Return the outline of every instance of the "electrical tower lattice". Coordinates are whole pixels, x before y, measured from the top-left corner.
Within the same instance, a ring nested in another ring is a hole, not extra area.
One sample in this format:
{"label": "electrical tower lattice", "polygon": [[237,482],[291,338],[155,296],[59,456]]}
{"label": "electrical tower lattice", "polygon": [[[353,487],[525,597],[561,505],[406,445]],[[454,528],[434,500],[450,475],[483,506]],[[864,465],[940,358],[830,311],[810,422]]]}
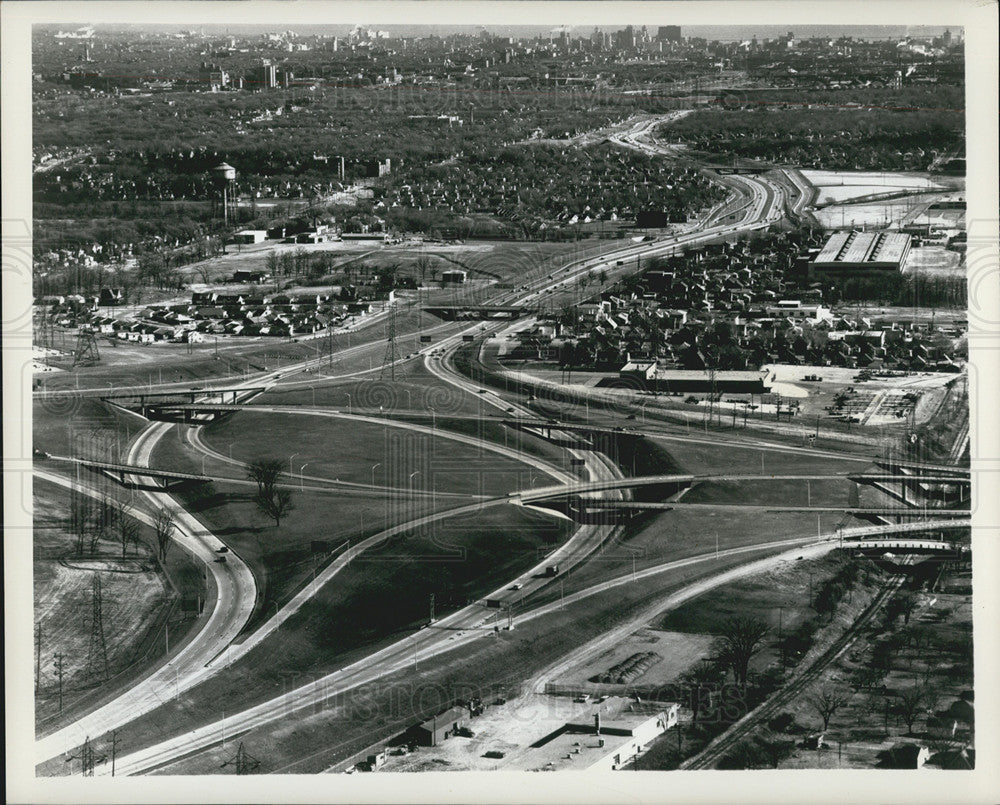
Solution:
{"label": "electrical tower lattice", "polygon": [[224,762],[221,767],[224,768],[230,765],[234,765],[236,774],[241,775],[249,774],[255,770],[260,766],[260,761],[254,758],[247,753],[242,742],[241,742],[234,757]]}
{"label": "electrical tower lattice", "polygon": [[391,380],[395,381],[395,365],[397,360],[396,337],[396,309],[394,305],[390,310],[386,348],[379,376],[381,380],[388,366]]}
{"label": "electrical tower lattice", "polygon": [[95,335],[91,332],[81,330],[78,335],[76,347],[74,353],[73,367],[80,366],[88,366],[93,365],[100,361],[100,357],[97,342]]}
{"label": "electrical tower lattice", "polygon": [[103,619],[103,598],[101,576],[95,573],[92,589],[92,606],[91,629],[88,657],[88,665],[91,675],[99,675],[106,679],[109,674],[109,669],[106,640]]}

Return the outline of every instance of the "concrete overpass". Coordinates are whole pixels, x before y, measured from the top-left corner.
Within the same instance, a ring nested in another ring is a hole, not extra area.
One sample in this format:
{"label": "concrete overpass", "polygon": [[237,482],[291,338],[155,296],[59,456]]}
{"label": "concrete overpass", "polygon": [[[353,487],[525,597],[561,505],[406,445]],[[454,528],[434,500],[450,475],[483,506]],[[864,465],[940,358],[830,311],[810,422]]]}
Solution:
{"label": "concrete overpass", "polygon": [[[89,470],[106,475],[122,485],[130,488],[169,492],[194,483],[206,483],[216,480],[209,476],[175,471],[161,470],[136,465],[57,456],[48,456],[49,460],[78,464]],[[136,481],[128,481],[127,476],[153,479],[164,483],[142,484]]]}
{"label": "concrete overpass", "polygon": [[842,546],[867,550],[890,551],[902,551],[908,553],[935,553],[960,555],[968,550],[968,546],[952,542],[924,539],[906,538],[888,538],[844,541]]}
{"label": "concrete overpass", "polygon": [[[633,477],[583,482],[510,493],[524,502],[531,502],[603,491],[666,485],[692,486],[700,482],[780,481],[814,481],[837,480],[865,482],[894,480],[903,481],[913,481],[912,476],[862,473],[852,474],[787,474],[777,475],[736,474],[710,475],[676,474]],[[957,479],[947,478],[947,483],[955,483]]]}
{"label": "concrete overpass", "polygon": [[[772,512],[844,513],[859,516],[885,516],[918,517],[938,516],[944,518],[968,518],[969,510],[937,509],[930,510],[924,509],[876,507],[864,508],[860,507],[809,505],[779,505],[711,502],[692,502],[681,500],[665,502],[649,502],[602,500],[591,500],[580,498],[577,502],[588,509],[603,510],[669,511],[678,508],[730,509],[737,510]],[[540,503],[547,503],[550,499],[535,499]]]}
{"label": "concrete overpass", "polygon": [[423,310],[446,320],[513,320],[525,315],[530,315],[536,313],[535,309],[522,306],[480,305],[442,305],[443,306],[426,306]]}

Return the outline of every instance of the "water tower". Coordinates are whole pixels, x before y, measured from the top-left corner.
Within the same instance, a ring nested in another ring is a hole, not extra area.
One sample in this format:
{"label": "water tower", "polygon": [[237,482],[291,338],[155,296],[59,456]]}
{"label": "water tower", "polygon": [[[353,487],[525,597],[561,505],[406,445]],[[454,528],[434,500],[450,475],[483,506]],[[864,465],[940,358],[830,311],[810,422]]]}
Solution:
{"label": "water tower", "polygon": [[224,224],[228,227],[228,204],[235,191],[235,187],[236,169],[224,162],[212,169],[214,184],[218,187],[221,192],[223,207]]}

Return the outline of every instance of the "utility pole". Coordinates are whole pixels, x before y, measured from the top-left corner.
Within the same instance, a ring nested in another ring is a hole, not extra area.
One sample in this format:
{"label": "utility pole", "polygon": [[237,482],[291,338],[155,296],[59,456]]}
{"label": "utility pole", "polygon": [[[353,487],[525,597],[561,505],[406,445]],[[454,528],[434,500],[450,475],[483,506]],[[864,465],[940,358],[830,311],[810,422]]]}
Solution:
{"label": "utility pole", "polygon": [[429,623],[432,624],[435,622],[435,594],[430,592],[429,607]]}
{"label": "utility pole", "polygon": [[111,734],[111,776],[115,777],[115,767],[117,752],[117,747],[119,743],[118,730],[113,730]]}
{"label": "utility pole", "polygon": [[65,671],[64,670],[64,655],[61,653],[56,653],[54,659],[54,663],[58,684],[59,713],[62,713],[63,703],[63,679]]}
{"label": "utility pole", "polygon": [[40,683],[40,673],[41,663],[40,663],[42,639],[42,629],[41,624],[36,625],[35,642],[35,650],[36,654],[35,671],[35,690],[38,690]]}

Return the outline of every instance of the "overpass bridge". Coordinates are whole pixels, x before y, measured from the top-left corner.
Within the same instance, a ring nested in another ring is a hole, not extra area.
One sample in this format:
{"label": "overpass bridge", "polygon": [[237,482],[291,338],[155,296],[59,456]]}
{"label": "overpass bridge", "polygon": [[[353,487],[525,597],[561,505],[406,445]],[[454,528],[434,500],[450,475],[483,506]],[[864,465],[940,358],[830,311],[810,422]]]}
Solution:
{"label": "overpass bridge", "polygon": [[537,309],[523,306],[477,305],[443,305],[423,307],[423,310],[446,320],[485,320],[489,321],[500,320],[513,320],[525,315],[537,314]]}
{"label": "overpass bridge", "polygon": [[927,472],[940,476],[948,476],[954,478],[963,478],[967,479],[971,477],[971,469],[966,467],[891,459],[877,459],[872,462],[879,466],[902,471],[909,471],[909,479],[914,480],[925,480],[921,474]]}
{"label": "overpass bridge", "polygon": [[[48,456],[49,460],[78,464],[89,470],[108,476],[125,487],[155,491],[172,491],[196,483],[206,483],[216,480],[212,476],[151,468],[127,464],[58,456]],[[126,479],[130,477],[153,479],[154,483],[144,484]],[[162,484],[155,483],[162,480]]]}
{"label": "overpass bridge", "polygon": [[843,541],[843,546],[864,550],[889,551],[901,551],[908,553],[948,554],[958,557],[969,550],[968,546],[952,542],[928,539],[906,538],[887,538]]}
{"label": "overpass bridge", "polygon": [[[939,516],[943,518],[968,518],[969,510],[936,509],[932,510],[905,508],[804,505],[784,505],[708,502],[692,502],[681,500],[665,502],[651,502],[600,500],[591,500],[580,498],[577,502],[588,509],[599,510],[637,510],[668,511],[678,508],[726,509],[769,512],[843,513],[858,516],[884,516],[917,517]],[[541,498],[536,500],[543,503],[550,499]]]}
{"label": "overpass bridge", "polygon": [[[664,485],[677,485],[681,487],[690,487],[697,483],[752,481],[809,481],[840,480],[861,482],[894,480],[911,481],[913,476],[876,473],[835,474],[747,474],[733,473],[716,475],[671,474],[588,481],[510,493],[525,502],[581,495],[596,492]],[[904,510],[891,509],[893,513],[900,511],[918,511],[914,509]],[[957,479],[947,478],[947,483],[955,483]],[[961,510],[947,510],[959,513]]]}
{"label": "overpass bridge", "polygon": [[768,166],[706,166],[706,169],[711,170],[720,175],[758,175],[763,174],[775,169],[774,166],[766,165]]}

